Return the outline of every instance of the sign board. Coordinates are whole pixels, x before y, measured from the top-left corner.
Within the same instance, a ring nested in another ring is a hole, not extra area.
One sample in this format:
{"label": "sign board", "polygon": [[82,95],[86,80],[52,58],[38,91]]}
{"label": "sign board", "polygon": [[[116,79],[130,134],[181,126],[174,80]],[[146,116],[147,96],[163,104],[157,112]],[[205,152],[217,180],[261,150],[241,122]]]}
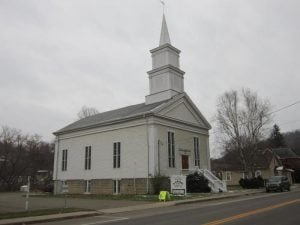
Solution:
{"label": "sign board", "polygon": [[186,176],[182,175],[172,175],[171,178],[171,193],[174,195],[186,195]]}
{"label": "sign board", "polygon": [[170,196],[168,191],[160,191],[159,198],[160,201],[166,201],[170,200]]}

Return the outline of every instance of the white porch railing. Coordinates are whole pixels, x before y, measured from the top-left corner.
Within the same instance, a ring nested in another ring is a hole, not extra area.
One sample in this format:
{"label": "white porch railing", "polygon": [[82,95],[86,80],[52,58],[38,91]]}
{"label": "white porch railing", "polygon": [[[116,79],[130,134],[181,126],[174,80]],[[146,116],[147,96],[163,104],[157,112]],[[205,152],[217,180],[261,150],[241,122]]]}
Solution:
{"label": "white porch railing", "polygon": [[227,187],[226,182],[221,180],[213,174],[210,170],[206,169],[198,169],[197,172],[201,173],[209,181],[209,185],[213,192],[227,192]]}
{"label": "white porch railing", "polygon": [[213,192],[227,192],[227,186],[226,182],[221,180],[213,174],[210,170],[206,169],[200,169],[197,167],[193,168],[191,168],[187,170],[181,170],[181,174],[184,175],[186,175],[197,172],[198,173],[202,174],[209,182],[209,184],[208,184],[212,191]]}

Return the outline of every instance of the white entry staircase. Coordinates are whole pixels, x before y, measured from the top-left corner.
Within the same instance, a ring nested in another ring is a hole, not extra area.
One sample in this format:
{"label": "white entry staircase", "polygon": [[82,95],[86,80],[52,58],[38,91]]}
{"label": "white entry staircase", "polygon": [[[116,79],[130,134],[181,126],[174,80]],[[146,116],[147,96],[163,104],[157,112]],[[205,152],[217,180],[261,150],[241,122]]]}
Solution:
{"label": "white entry staircase", "polygon": [[198,171],[197,172],[201,174],[207,179],[208,179],[209,183],[209,187],[211,188],[212,192],[227,192],[227,187],[226,182],[221,180],[213,174],[210,170],[206,169],[198,169]]}

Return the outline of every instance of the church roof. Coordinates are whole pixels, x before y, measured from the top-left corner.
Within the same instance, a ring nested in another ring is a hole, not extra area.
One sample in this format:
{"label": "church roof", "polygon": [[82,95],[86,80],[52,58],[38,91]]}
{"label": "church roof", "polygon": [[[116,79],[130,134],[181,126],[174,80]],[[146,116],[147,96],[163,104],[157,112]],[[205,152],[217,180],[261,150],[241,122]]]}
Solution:
{"label": "church roof", "polygon": [[161,101],[163,102],[159,102],[147,105],[144,103],[129,106],[113,110],[100,113],[81,119],[53,133],[56,134],[54,135],[87,128],[97,127],[100,125],[105,125],[106,123],[110,123],[114,121],[117,121],[122,120],[128,118],[128,119],[136,116],[143,115],[149,113],[154,109],[161,105],[167,101]]}
{"label": "church roof", "polygon": [[158,102],[152,104],[148,104],[142,103],[121,108],[96,114],[79,120],[53,133],[57,135],[71,132],[99,127],[127,121],[135,119],[142,118],[145,116],[153,115],[160,116],[157,113],[174,104],[181,99],[186,99],[199,117],[202,120],[203,124],[202,128],[207,129],[212,129],[209,123],[204,117],[186,93],[182,93],[174,96],[170,99]]}

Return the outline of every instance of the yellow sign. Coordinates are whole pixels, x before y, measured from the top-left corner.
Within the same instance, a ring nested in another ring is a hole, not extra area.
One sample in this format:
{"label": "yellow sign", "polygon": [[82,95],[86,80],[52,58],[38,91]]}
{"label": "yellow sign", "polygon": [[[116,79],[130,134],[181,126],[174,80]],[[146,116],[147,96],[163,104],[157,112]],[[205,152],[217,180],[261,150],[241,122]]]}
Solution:
{"label": "yellow sign", "polygon": [[170,199],[170,196],[168,191],[160,191],[159,198],[160,201],[166,201]]}

